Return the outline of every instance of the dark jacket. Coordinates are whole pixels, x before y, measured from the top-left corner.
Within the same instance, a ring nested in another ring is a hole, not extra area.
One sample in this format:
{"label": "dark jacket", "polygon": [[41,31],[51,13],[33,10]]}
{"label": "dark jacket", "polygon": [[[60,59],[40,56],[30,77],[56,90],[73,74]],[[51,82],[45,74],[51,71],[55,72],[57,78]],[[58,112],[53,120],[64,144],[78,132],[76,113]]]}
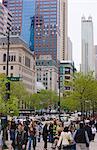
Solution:
{"label": "dark jacket", "polygon": [[12,143],[13,148],[15,148],[17,146],[18,147],[22,147],[22,145],[27,145],[28,139],[27,132],[25,130],[20,132],[18,131],[16,131],[15,134],[15,139]]}
{"label": "dark jacket", "polygon": [[90,142],[93,138],[92,134],[92,130],[90,126],[88,125],[85,126],[85,132],[86,130],[89,138],[89,140]]}
{"label": "dark jacket", "polygon": [[74,139],[76,143],[86,143],[86,142],[85,129],[78,129],[75,134]]}
{"label": "dark jacket", "polygon": [[47,140],[48,132],[47,125],[45,125],[43,129],[43,139],[44,141]]}

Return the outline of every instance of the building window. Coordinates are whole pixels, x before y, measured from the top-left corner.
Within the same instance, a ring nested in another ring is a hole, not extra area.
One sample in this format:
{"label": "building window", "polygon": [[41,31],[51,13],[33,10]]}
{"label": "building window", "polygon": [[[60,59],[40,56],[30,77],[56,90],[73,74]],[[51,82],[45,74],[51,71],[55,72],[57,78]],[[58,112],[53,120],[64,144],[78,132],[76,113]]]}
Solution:
{"label": "building window", "polygon": [[16,61],[16,56],[14,56],[14,61]]}
{"label": "building window", "polygon": [[11,66],[11,70],[13,70],[13,66]]}
{"label": "building window", "polygon": [[11,56],[11,61],[13,61],[13,56]]}
{"label": "building window", "polygon": [[19,61],[21,64],[21,56],[19,56]]}
{"label": "building window", "polygon": [[6,68],[6,66],[3,66],[3,70],[7,69]]}
{"label": "building window", "polygon": [[65,76],[65,79],[70,80],[70,76]]}
{"label": "building window", "polygon": [[3,62],[7,61],[6,60],[6,54],[3,54]]}
{"label": "building window", "polygon": [[13,77],[13,73],[11,73],[10,76]]}
{"label": "building window", "polygon": [[30,60],[26,55],[25,57],[25,66],[29,67],[30,69]]}

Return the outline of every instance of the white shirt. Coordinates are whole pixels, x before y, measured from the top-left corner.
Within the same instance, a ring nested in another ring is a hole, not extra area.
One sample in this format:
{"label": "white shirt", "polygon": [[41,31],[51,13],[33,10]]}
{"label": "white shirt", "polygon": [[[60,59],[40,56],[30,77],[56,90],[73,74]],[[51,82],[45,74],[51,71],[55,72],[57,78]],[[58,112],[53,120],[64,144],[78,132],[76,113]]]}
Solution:
{"label": "white shirt", "polygon": [[62,141],[62,145],[65,146],[66,146],[70,144],[69,141],[73,142],[72,134],[69,132],[62,132],[59,139],[57,146],[59,147],[61,144]]}

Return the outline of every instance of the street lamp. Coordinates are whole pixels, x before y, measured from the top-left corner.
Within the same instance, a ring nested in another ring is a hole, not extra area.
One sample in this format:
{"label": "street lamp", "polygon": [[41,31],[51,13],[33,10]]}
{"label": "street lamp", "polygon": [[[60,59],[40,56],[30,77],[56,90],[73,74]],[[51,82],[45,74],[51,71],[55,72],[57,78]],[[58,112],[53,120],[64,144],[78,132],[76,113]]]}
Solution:
{"label": "street lamp", "polygon": [[9,43],[10,45],[9,40],[9,36],[10,32],[9,34],[10,30],[8,30],[7,41],[8,42],[7,45],[7,66],[6,71],[6,75],[8,78],[9,70]]}
{"label": "street lamp", "polygon": [[59,75],[58,79],[59,87],[59,94],[58,105],[59,117],[59,121],[61,119],[60,116],[60,65],[59,68],[59,74],[57,75]]}
{"label": "street lamp", "polygon": [[[8,28],[7,42],[7,58],[6,71],[6,77],[8,77],[9,69],[9,43],[10,45],[9,40],[9,35],[10,29]],[[3,148],[8,148],[5,142],[6,138],[6,131],[5,133],[6,129],[7,121],[7,116],[3,116],[2,121],[4,123],[3,134]],[[6,91],[5,100],[8,100],[10,97],[10,92],[9,94],[10,88],[10,82],[7,82],[5,86],[6,86]],[[6,36],[5,33],[4,36]],[[6,105],[6,104],[5,103],[5,105]]]}

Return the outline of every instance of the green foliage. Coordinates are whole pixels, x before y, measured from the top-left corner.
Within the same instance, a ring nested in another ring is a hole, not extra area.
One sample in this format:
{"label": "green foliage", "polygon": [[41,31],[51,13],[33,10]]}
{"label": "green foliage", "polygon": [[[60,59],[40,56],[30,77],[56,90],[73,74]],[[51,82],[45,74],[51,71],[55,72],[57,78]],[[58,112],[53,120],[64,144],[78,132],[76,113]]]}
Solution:
{"label": "green foliage", "polygon": [[19,103],[19,107],[23,106],[21,105],[23,104],[27,106],[29,105],[30,97],[30,93],[28,92],[27,91],[23,83],[19,81],[20,82],[12,82],[11,85],[11,95],[13,95],[18,99]]}
{"label": "green foliage", "polygon": [[[5,115],[18,115],[19,113],[19,109],[21,105],[22,104],[26,104],[24,105],[29,106],[29,102],[31,101],[31,94],[30,94],[27,92],[25,87],[22,82],[16,82],[8,81],[8,80],[4,74],[0,74],[0,113],[1,113]],[[6,92],[6,88],[5,84],[8,82],[10,82],[11,87],[10,90],[10,99],[8,100],[5,99],[5,97],[7,90]]]}
{"label": "green foliage", "polygon": [[80,112],[81,108],[81,103],[84,107],[84,103],[88,103],[87,102],[91,104],[92,104],[92,103],[97,101],[97,80],[94,79],[96,78],[94,78],[92,73],[87,74],[89,75],[84,75],[81,73],[77,73],[76,75],[75,73],[75,78],[69,83],[73,90],[72,89],[68,96],[67,97],[66,96],[62,102],[62,107],[68,108],[70,110],[79,110]]}
{"label": "green foliage", "polygon": [[0,74],[0,113],[2,113],[4,115],[9,115],[7,114],[12,115],[18,115],[19,112],[18,107],[18,99],[13,95],[11,95],[9,100],[6,100],[5,97],[6,92],[6,88],[5,84],[8,82],[9,82],[5,75],[4,74]]}
{"label": "green foliage", "polygon": [[40,92],[32,95],[32,107],[36,108],[37,109],[41,109],[49,107],[47,106],[51,106],[54,105],[57,101],[58,103],[58,97],[56,93],[50,90],[41,90]]}

